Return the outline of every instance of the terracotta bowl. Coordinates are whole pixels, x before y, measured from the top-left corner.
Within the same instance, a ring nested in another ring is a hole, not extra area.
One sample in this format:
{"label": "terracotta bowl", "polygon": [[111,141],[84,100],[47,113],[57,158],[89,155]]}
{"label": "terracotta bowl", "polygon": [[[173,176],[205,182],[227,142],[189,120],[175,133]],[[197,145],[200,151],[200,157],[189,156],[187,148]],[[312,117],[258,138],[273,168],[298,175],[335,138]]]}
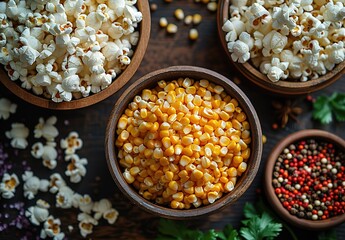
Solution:
{"label": "terracotta bowl", "polygon": [[[106,148],[106,155],[108,166],[114,180],[118,187],[129,200],[150,213],[163,217],[175,219],[182,219],[191,218],[212,213],[233,203],[246,191],[252,182],[258,170],[262,153],[262,133],[259,120],[255,110],[250,101],[242,91],[233,83],[228,79],[217,73],[203,68],[187,66],[175,66],[152,72],[139,79],[129,86],[119,98],[115,104],[109,118],[107,127],[105,144]],[[250,143],[251,151],[251,155],[247,162],[247,169],[238,180],[233,191],[224,195],[213,203],[211,204],[192,209],[184,210],[179,210],[159,205],[147,200],[140,195],[137,190],[127,183],[123,176],[123,168],[119,165],[118,156],[118,151],[115,146],[117,122],[129,104],[137,94],[140,94],[143,89],[150,89],[156,86],[158,81],[163,80],[169,81],[177,79],[180,77],[189,77],[195,80],[205,79],[222,86],[229,95],[237,99],[244,112],[247,114],[247,120],[251,126],[251,132],[252,142]]]}
{"label": "terracotta bowl", "polygon": [[37,106],[50,109],[59,110],[67,110],[83,108],[97,103],[112,95],[127,83],[136,72],[143,58],[146,51],[150,35],[151,25],[151,19],[148,1],[138,1],[137,4],[138,9],[142,12],[143,18],[139,25],[140,36],[138,44],[135,47],[133,56],[132,56],[130,65],[118,76],[116,78],[111,85],[98,93],[85,97],[67,102],[56,103],[51,100],[34,94],[34,93],[23,88],[19,84],[19,80],[15,81],[11,81],[3,67],[0,70],[0,82],[8,88],[13,93],[25,101]]}
{"label": "terracotta bowl", "polygon": [[268,201],[277,214],[289,223],[303,229],[312,230],[322,230],[330,228],[345,222],[345,214],[340,215],[323,220],[311,220],[299,218],[297,216],[293,215],[285,208],[283,206],[276,194],[274,188],[272,184],[272,177],[275,163],[278,157],[282,152],[286,148],[291,144],[297,142],[301,140],[310,139],[320,140],[325,142],[334,144],[341,151],[345,152],[345,141],[341,138],[331,133],[325,131],[313,129],[307,130],[301,130],[290,135],[281,140],[273,149],[268,158],[267,163],[265,167],[264,182],[264,188]]}
{"label": "terracotta bowl", "polygon": [[230,0],[220,0],[217,14],[217,18],[218,34],[223,48],[227,55],[229,60],[241,74],[254,84],[266,90],[271,93],[276,94],[281,94],[286,96],[290,96],[306,94],[322,89],[333,83],[337,80],[343,75],[345,66],[345,61],[339,64],[331,71],[324,75],[319,77],[320,78],[310,80],[305,82],[295,81],[283,81],[273,82],[268,79],[266,75],[262,74],[258,69],[248,62],[244,63],[233,62],[231,57],[231,53],[229,52],[225,38],[226,33],[222,29],[224,22],[229,19],[229,12]]}

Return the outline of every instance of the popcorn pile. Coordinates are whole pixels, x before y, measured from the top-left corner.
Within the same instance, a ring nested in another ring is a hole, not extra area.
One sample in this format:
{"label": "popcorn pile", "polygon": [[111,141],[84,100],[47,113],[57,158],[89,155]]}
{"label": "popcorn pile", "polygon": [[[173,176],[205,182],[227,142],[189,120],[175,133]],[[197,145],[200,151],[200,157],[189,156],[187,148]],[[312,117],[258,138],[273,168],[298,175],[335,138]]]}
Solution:
{"label": "popcorn pile", "polygon": [[32,90],[35,94],[50,98],[55,102],[69,101],[88,96],[92,93],[96,93],[108,87],[116,77],[130,64],[133,53],[132,47],[137,45],[139,39],[138,24],[142,19],[142,13],[135,7],[137,0],[70,0],[60,1],[36,0],[30,1],[20,0],[10,0],[6,2],[0,2],[0,63],[4,65],[11,80],[21,80],[21,87]]}
{"label": "popcorn pile", "polygon": [[[76,192],[71,189],[63,178],[58,172],[52,173],[48,179],[41,179],[34,175],[30,168],[26,168],[22,176],[24,197],[30,200],[35,199],[38,192],[49,192],[55,195],[55,207],[64,209],[71,208],[77,208],[80,212],[78,216],[80,234],[84,237],[92,233],[94,226],[98,225],[98,221],[103,217],[110,225],[116,221],[119,214],[108,199],[104,199],[94,202],[88,194],[83,195]],[[42,159],[42,165],[50,169],[56,169],[58,155],[56,139],[59,135],[59,131],[55,126],[57,119],[54,115],[47,119],[39,118],[39,121],[34,130],[34,137],[38,139],[44,138],[45,142],[37,142],[32,145],[31,150],[31,155],[37,159]],[[50,204],[42,199],[36,199],[36,205],[30,207],[25,211],[25,215],[32,224],[38,226],[42,226],[39,238],[43,239],[50,237],[57,240],[64,239],[65,235],[61,229],[61,223],[60,219],[56,218],[49,213]],[[65,175],[70,178],[70,182],[75,183],[80,182],[86,173],[86,166],[88,162],[86,158],[82,158],[75,152],[83,147],[83,142],[78,133],[72,130],[66,138],[61,139],[60,146],[64,151],[64,159],[68,163]],[[12,123],[12,130],[4,132],[11,141],[11,147],[18,149],[25,149],[29,144],[27,139],[31,131],[22,123]],[[0,184],[0,198],[9,199],[13,198],[20,183],[19,177],[14,173],[9,173],[10,168],[1,171],[2,178]],[[0,119],[8,119],[11,113],[15,113],[17,105],[4,98],[0,98]],[[0,225],[0,229],[5,230],[9,225]],[[22,228],[22,224],[17,220],[17,228]],[[73,226],[68,226],[69,230],[73,232]],[[21,215],[20,219],[25,217]]]}
{"label": "popcorn pile", "polygon": [[256,0],[252,1],[242,0],[232,0],[230,8],[230,19],[225,22],[222,28],[226,33],[226,39],[232,60],[244,63],[250,59],[255,66],[273,82],[290,78],[305,81],[316,78],[329,72],[338,64],[345,60],[345,29],[344,25],[345,11],[345,7],[343,2],[338,0],[290,0],[286,1],[278,0]]}

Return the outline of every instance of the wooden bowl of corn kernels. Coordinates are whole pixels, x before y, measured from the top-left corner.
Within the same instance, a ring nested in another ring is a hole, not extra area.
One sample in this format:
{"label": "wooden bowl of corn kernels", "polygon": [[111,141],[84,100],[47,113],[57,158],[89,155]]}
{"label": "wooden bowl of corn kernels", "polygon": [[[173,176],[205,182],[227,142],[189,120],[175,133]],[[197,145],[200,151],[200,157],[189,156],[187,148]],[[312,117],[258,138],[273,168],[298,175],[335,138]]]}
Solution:
{"label": "wooden bowl of corn kernels", "polygon": [[[230,9],[231,5],[242,4],[242,2],[235,0],[220,0],[217,15],[217,23],[218,33],[221,43],[229,61],[236,69],[252,83],[270,93],[288,96],[294,96],[311,93],[322,89],[337,81],[343,74],[345,70],[345,61],[342,61],[336,65],[332,70],[327,70],[325,75],[313,76],[314,72],[309,68],[306,69],[304,74],[308,75],[308,80],[301,80],[300,76],[293,79],[286,69],[284,73],[288,75],[287,79],[272,82],[267,76],[267,74],[263,74],[258,67],[255,66],[251,56],[249,60],[243,63],[240,63],[232,59],[231,53],[228,48],[228,43],[226,39],[227,32],[223,31],[222,27],[226,21],[230,19]],[[259,66],[266,59],[263,58],[256,61]],[[293,41],[297,39],[291,36],[291,33],[288,37],[288,41]],[[338,36],[341,38],[334,40],[336,42],[341,42],[343,37],[344,36]],[[303,65],[306,59],[301,59],[303,60],[296,65]],[[327,44],[322,46],[326,48]],[[262,25],[259,29],[263,29]],[[235,4],[236,1],[240,3]],[[341,53],[342,49],[338,51]],[[283,49],[288,49],[287,47]],[[324,49],[320,51],[325,51]],[[310,43],[311,47],[312,43]]]}
{"label": "wooden bowl of corn kernels", "polygon": [[150,213],[167,218],[178,219],[186,219],[213,213],[235,202],[248,188],[252,182],[259,168],[262,152],[262,135],[260,123],[255,110],[250,101],[242,91],[228,79],[218,73],[203,68],[187,66],[175,66],[152,72],[129,85],[114,105],[108,121],[105,143],[108,166],[116,185],[130,201]]}

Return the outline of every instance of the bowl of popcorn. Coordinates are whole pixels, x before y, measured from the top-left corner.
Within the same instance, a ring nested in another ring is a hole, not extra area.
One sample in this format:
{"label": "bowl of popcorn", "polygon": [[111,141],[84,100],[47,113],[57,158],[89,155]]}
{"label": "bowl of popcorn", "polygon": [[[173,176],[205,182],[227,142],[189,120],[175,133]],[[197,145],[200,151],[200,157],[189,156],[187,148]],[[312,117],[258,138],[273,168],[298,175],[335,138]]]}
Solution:
{"label": "bowl of popcorn", "polygon": [[273,93],[287,95],[294,95],[305,94],[322,89],[339,79],[344,71],[345,47],[344,49],[345,31],[343,20],[345,16],[345,8],[340,0],[330,2],[321,0],[299,1],[288,3],[281,1],[273,1],[221,0],[218,12],[217,22],[220,39],[228,57],[238,71],[242,73],[246,78],[258,86]]}
{"label": "bowl of popcorn", "polygon": [[256,174],[260,163],[262,151],[262,135],[260,123],[255,110],[250,101],[242,91],[228,79],[217,73],[207,69],[189,66],[175,66],[152,72],[141,78],[128,87],[115,104],[109,118],[106,134],[106,155],[110,171],[117,186],[133,203],[151,213],[164,217],[176,219],[190,218],[212,213],[236,201],[248,189]]}
{"label": "bowl of popcorn", "polygon": [[150,32],[150,13],[147,1],[127,1],[123,0],[93,1],[78,0],[74,1],[59,1],[9,1],[0,3],[0,63],[4,66],[0,72],[2,84],[19,97],[28,102],[41,107],[55,109],[73,109],[85,107],[101,101],[113,94],[128,82],[136,71],[142,61],[148,43]]}
{"label": "bowl of popcorn", "polygon": [[345,141],[338,136],[323,130],[311,129],[299,131],[291,134],[280,141],[273,149],[268,158],[265,170],[265,177],[264,186],[267,199],[274,210],[285,220],[289,223],[298,227],[310,230],[322,230],[333,227],[345,222],[345,177],[344,173],[345,169]]}

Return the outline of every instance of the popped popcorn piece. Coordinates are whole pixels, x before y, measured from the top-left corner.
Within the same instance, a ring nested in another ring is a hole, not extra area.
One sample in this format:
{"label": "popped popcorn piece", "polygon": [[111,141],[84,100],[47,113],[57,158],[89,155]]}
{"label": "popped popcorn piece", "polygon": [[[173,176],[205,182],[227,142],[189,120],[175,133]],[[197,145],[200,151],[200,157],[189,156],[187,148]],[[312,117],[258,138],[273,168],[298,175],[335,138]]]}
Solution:
{"label": "popped popcorn piece", "polygon": [[37,138],[43,137],[44,138],[48,141],[53,142],[56,137],[57,137],[59,133],[57,128],[55,126],[57,119],[55,116],[50,116],[46,121],[42,118],[43,117],[39,118],[39,122],[35,127],[34,133],[34,137]]}
{"label": "popped popcorn piece", "polygon": [[5,120],[9,118],[11,112],[13,114],[15,113],[17,108],[17,104],[13,103],[9,100],[5,98],[0,98],[0,120],[1,118]]}
{"label": "popped popcorn piece", "polygon": [[108,210],[103,213],[103,218],[107,220],[109,224],[111,224],[115,223],[115,222],[117,219],[119,214],[117,210],[113,208],[112,208]]}
{"label": "popped popcorn piece", "polygon": [[222,30],[226,32],[227,32],[226,37],[226,41],[233,41],[237,40],[238,36],[245,30],[245,24],[241,21],[237,19],[231,21],[229,20],[227,20],[222,27]]}
{"label": "popped popcorn piece", "polygon": [[249,52],[253,46],[253,41],[251,41],[251,39],[248,33],[244,32],[242,32],[237,41],[228,43],[228,48],[230,52],[232,52],[231,56],[233,61],[237,61],[241,63],[243,63],[247,61],[250,57],[250,52]]}
{"label": "popped popcorn piece", "polygon": [[53,142],[48,142],[47,145],[43,145],[42,143],[38,142],[32,146],[31,155],[37,159],[42,159],[42,162],[44,166],[50,169],[54,169],[56,167],[57,163],[57,152],[55,148],[55,143]]}
{"label": "popped popcorn piece", "polygon": [[64,180],[59,173],[55,173],[50,176],[49,189],[49,191],[52,193],[57,193],[60,189],[61,187],[66,186],[66,184]]}
{"label": "popped popcorn piece", "polygon": [[27,147],[28,143],[26,139],[29,135],[29,130],[24,124],[20,123],[14,123],[10,126],[13,128],[9,131],[6,131],[5,134],[7,138],[11,139],[11,145],[13,148],[24,149]]}
{"label": "popped popcorn piece", "polygon": [[268,24],[272,21],[271,15],[263,6],[258,3],[255,3],[251,5],[246,13],[250,26],[255,29],[259,29],[258,28]]}
{"label": "popped popcorn piece", "polygon": [[79,214],[78,215],[78,219],[79,223],[78,225],[80,230],[80,234],[84,237],[92,233],[93,229],[94,226],[98,225],[98,221],[97,220],[93,218],[89,215],[85,213],[81,213]]}
{"label": "popped popcorn piece", "polygon": [[65,208],[63,209],[71,208],[73,203],[73,199],[74,193],[72,189],[71,189],[67,186],[61,186],[57,194],[56,195],[56,207]]}
{"label": "popped popcorn piece", "polygon": [[0,184],[0,192],[2,197],[6,199],[10,199],[10,198],[14,197],[14,195],[16,188],[19,184],[19,180],[16,174],[14,173],[10,174],[6,173],[3,176],[2,181]]}
{"label": "popped popcorn piece", "polygon": [[61,139],[60,144],[61,148],[64,149],[65,149],[65,154],[69,155],[72,154],[73,154],[78,150],[82,148],[83,144],[82,140],[79,138],[79,134],[77,132],[73,131],[72,132],[71,131],[66,139]]}
{"label": "popped popcorn piece", "polygon": [[288,40],[287,37],[274,30],[270,32],[262,39],[263,46],[262,53],[264,57],[270,56],[273,54],[279,54],[284,48],[287,44]]}
{"label": "popped popcorn piece", "polygon": [[275,57],[269,62],[265,61],[261,63],[260,68],[261,72],[265,74],[267,74],[267,76],[272,82],[276,82],[281,79],[286,79],[288,75],[283,71],[286,71],[288,67],[289,62],[280,62],[280,59]]}
{"label": "popped popcorn piece", "polygon": [[49,203],[41,199],[40,199],[36,201],[36,205],[34,206],[29,207],[25,212],[25,216],[28,217],[31,223],[38,226],[43,222],[47,220],[49,215],[49,211],[48,210],[50,207]]}
{"label": "popped popcorn piece", "polygon": [[88,194],[84,194],[83,196],[79,194],[74,194],[73,202],[73,206],[76,208],[77,208],[81,209],[79,210],[85,213],[90,214],[93,208],[94,203],[90,196]]}
{"label": "popped popcorn piece", "polygon": [[42,191],[44,192],[48,191],[49,181],[44,179],[41,180],[37,177],[33,175],[33,172],[29,171],[24,171],[26,172],[22,175],[22,179],[24,182],[24,187],[23,185],[24,193],[24,197],[26,197],[29,199],[33,199],[38,192],[38,191]]}
{"label": "popped popcorn piece", "polygon": [[61,227],[61,223],[60,219],[56,218],[52,217],[54,216],[49,216],[47,220],[44,223],[42,231],[41,229],[40,237],[43,239],[50,237],[54,239],[55,240],[60,240],[64,239],[65,235],[61,230],[60,225]]}
{"label": "popped popcorn piece", "polygon": [[65,172],[66,176],[69,176],[71,182],[76,183],[80,182],[83,176],[85,176],[86,172],[86,167],[84,166],[88,163],[86,158],[81,158],[81,160],[77,154],[70,154],[65,157],[65,160],[71,162],[67,165],[67,169]]}
{"label": "popped popcorn piece", "polygon": [[94,217],[97,221],[98,220],[103,216],[103,214],[112,208],[112,206],[111,202],[107,199],[101,199],[100,201],[94,202],[94,204],[92,210],[92,211],[96,212],[94,213]]}

